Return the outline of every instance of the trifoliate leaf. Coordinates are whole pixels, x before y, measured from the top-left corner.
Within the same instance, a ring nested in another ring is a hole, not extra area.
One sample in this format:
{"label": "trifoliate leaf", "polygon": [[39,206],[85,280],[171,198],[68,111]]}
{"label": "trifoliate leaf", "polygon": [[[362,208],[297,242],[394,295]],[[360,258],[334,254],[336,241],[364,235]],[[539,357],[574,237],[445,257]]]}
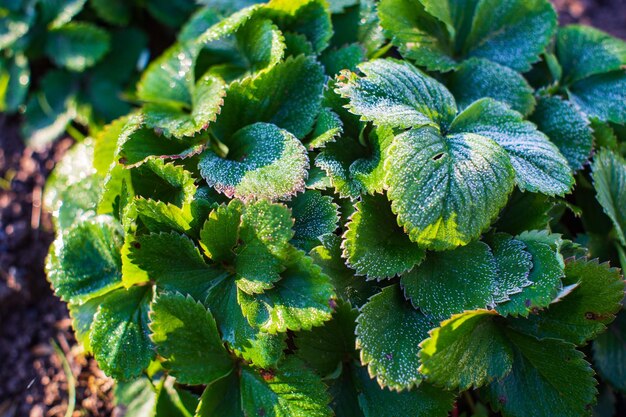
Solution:
{"label": "trifoliate leaf", "polygon": [[595,75],[622,69],[623,65],[626,64],[626,42],[593,27],[578,25],[570,25],[558,29],[555,48],[558,60],[563,69],[563,83],[571,84],[579,80]]}
{"label": "trifoliate leaf", "polygon": [[563,195],[569,191],[574,181],[566,159],[562,156],[557,147],[531,123],[523,120],[522,115],[510,109],[505,105],[489,98],[479,100],[471,105],[456,117],[450,128],[450,133],[471,133],[492,139],[505,149],[515,170],[517,186],[523,191],[539,192],[549,195]]}
{"label": "trifoliate leaf", "polygon": [[398,223],[404,227],[412,240],[427,249],[445,250],[466,244],[480,235],[490,224],[504,205],[514,186],[513,169],[505,150],[491,139],[471,133],[457,133],[444,137],[434,127],[424,127],[419,129],[413,129],[396,137],[389,151],[389,157],[386,162],[388,197],[392,202],[392,209],[398,216]]}
{"label": "trifoliate leaf", "polygon": [[597,200],[601,205],[604,211],[611,220],[616,234],[622,245],[626,245],[626,161],[620,156],[608,150],[601,150],[595,157],[592,166],[592,176]]}
{"label": "trifoliate leaf", "polygon": [[595,367],[603,379],[607,381],[614,387],[622,392],[626,392],[626,363],[624,359],[626,356],[626,314],[622,311],[617,317],[616,321],[610,326],[607,331],[599,336],[593,343],[593,356]]}
{"label": "trifoliate leaf", "polygon": [[132,11],[132,4],[130,4],[124,0],[90,0],[90,5],[100,18],[108,23],[115,25],[124,26],[128,24],[130,20]]}
{"label": "trifoliate leaf", "polygon": [[15,112],[24,102],[30,82],[30,69],[26,57],[21,54],[17,54],[12,57],[6,59],[0,58],[0,112]]}
{"label": "trifoliate leaf", "polygon": [[207,265],[192,240],[185,236],[173,232],[171,233],[150,234],[138,236],[132,245],[129,256],[132,262],[147,272],[149,277],[154,280],[158,289],[173,292],[180,292],[185,295],[190,295],[197,300],[204,300],[209,289],[223,272],[217,268]]}
{"label": "trifoliate leaf", "polygon": [[308,330],[323,323],[331,318],[331,300],[335,297],[334,290],[328,277],[322,273],[318,266],[313,264],[312,260],[299,252],[294,252],[293,259],[281,275],[281,279],[274,284],[274,288],[266,291],[262,294],[251,295],[239,290],[237,296],[238,301],[244,314],[252,326],[258,328],[262,331],[274,334],[288,330]]}
{"label": "trifoliate leaf", "polygon": [[496,263],[498,275],[494,297],[495,303],[500,303],[508,300],[510,295],[521,292],[523,288],[533,284],[528,278],[530,271],[533,265],[532,260],[532,255],[526,251],[526,247],[525,243],[506,234],[498,233],[493,238],[491,242],[491,246]]}
{"label": "trifoliate leaf", "polygon": [[448,389],[466,390],[472,387],[480,387],[495,379],[501,379],[511,371],[513,363],[513,349],[495,319],[497,315],[495,312],[486,310],[474,310],[453,316],[449,319],[442,322],[440,326],[432,331],[429,338],[422,342],[419,356],[422,363],[420,370],[432,383],[444,386]]}
{"label": "trifoliate leaf", "polygon": [[212,130],[219,139],[226,142],[240,129],[257,122],[268,122],[288,131],[301,140],[311,131],[320,108],[325,79],[322,66],[311,57],[299,56],[295,58],[290,58],[266,71],[252,77],[248,77],[240,81],[236,81],[229,86],[221,111],[221,115],[213,126]]}
{"label": "trifoliate leaf", "polygon": [[360,64],[359,69],[366,77],[360,77],[353,73],[345,72],[339,76],[336,90],[341,96],[350,99],[349,109],[352,113],[360,115],[362,120],[375,122],[380,125],[387,125],[402,129],[426,125],[443,126],[448,126],[456,113],[456,105],[454,99],[450,93],[442,84],[427,76],[408,62],[386,59],[379,59]]}
{"label": "trifoliate leaf", "polygon": [[420,363],[418,359],[419,343],[428,337],[428,332],[433,326],[430,320],[421,312],[413,308],[409,302],[405,299],[399,286],[394,284],[383,289],[381,293],[374,296],[361,308],[356,329],[357,341],[357,348],[361,350],[361,363],[368,366],[369,374],[377,379],[380,386],[399,391],[412,388],[420,384],[422,377],[418,370]]}
{"label": "trifoliate leaf", "polygon": [[370,379],[364,367],[359,367],[354,371],[359,390],[359,403],[365,417],[396,417],[401,416],[424,417],[445,417],[453,407],[454,394],[449,391],[444,391],[425,382],[418,387],[411,390],[398,393],[379,387],[374,380]]}
{"label": "trifoliate leaf", "polygon": [[606,325],[613,321],[621,306],[620,302],[624,295],[624,283],[618,270],[610,267],[606,264],[600,264],[597,260],[589,261],[582,259],[573,259],[566,262],[563,281],[564,286],[575,285],[574,289],[562,299],[549,305],[547,309],[538,315],[532,315],[525,319],[517,319],[513,324],[523,331],[528,332],[540,338],[555,338],[579,345],[583,344],[606,330]]}
{"label": "trifoliate leaf", "polygon": [[527,317],[531,311],[548,306],[562,286],[561,279],[564,275],[563,270],[564,266],[562,256],[545,242],[544,236],[533,233],[523,233],[515,238],[526,245],[526,251],[532,255],[533,266],[528,277],[532,284],[523,288],[522,292],[510,295],[510,300],[497,306],[496,310],[502,315],[510,315]]}
{"label": "trifoliate leaf", "polygon": [[558,97],[542,97],[538,102],[537,106],[530,119],[537,125],[539,130],[546,134],[549,138],[559,149],[563,156],[567,159],[569,164],[573,171],[578,171],[585,165],[590,157],[593,146],[593,138],[589,123],[583,115],[569,101],[565,101]]}
{"label": "trifoliate leaf", "polygon": [[264,198],[273,200],[286,199],[304,189],[307,168],[309,163],[306,150],[300,141],[288,131],[270,123],[259,122],[241,129],[225,141],[229,152],[224,158],[210,149],[205,152],[200,163],[200,172],[210,186],[230,197],[236,197],[245,200]]}
{"label": "trifoliate leaf", "polygon": [[487,59],[519,71],[529,70],[532,63],[539,60],[539,54],[543,52],[555,31],[557,24],[556,14],[550,3],[544,0],[513,0],[505,2],[493,0],[480,2],[425,0],[382,0],[379,9],[381,23],[387,35],[405,58],[413,60],[420,66],[425,66],[430,70],[450,70],[461,60],[474,57]]}
{"label": "trifoliate leaf", "polygon": [[446,319],[465,310],[484,308],[493,304],[498,274],[496,261],[488,246],[484,243],[476,241],[451,251],[433,253],[429,253],[425,261],[417,267],[402,276],[401,283],[405,293],[415,307],[419,307],[426,314],[438,321]]}
{"label": "trifoliate leaf", "polygon": [[357,211],[352,215],[345,234],[343,244],[343,255],[347,260],[350,267],[354,269],[358,275],[365,275],[369,279],[376,279],[391,278],[397,275],[401,275],[421,262],[425,256],[425,252],[412,242],[404,232],[397,224],[396,216],[391,212],[390,205],[387,199],[381,195],[363,196],[361,201],[356,204]]}
{"label": "trifoliate leaf", "polygon": [[106,31],[88,23],[82,23],[72,22],[51,30],[48,36],[46,46],[46,53],[51,60],[60,67],[64,67],[72,71],[80,72],[87,68],[92,66],[98,62],[106,53],[109,49],[110,37]]}
{"label": "trifoliate leaf", "polygon": [[595,117],[603,121],[607,121],[620,124],[626,123],[626,110],[622,104],[626,99],[626,70],[618,70],[607,73],[595,75],[579,81],[568,87],[568,95],[571,101],[580,108],[581,111],[590,117]]}
{"label": "trifoliate leaf", "polygon": [[297,333],[295,340],[295,344],[297,348],[296,355],[321,376],[326,377],[334,373],[343,363],[357,358],[355,347],[355,320],[358,314],[357,310],[352,308],[349,303],[340,302],[334,312],[332,319],[320,327],[316,327],[309,331]]}
{"label": "trifoliate leaf", "polygon": [[55,289],[57,295],[67,302],[80,303],[106,293],[121,286],[121,261],[119,252],[123,242],[123,232],[120,226],[113,218],[106,216],[101,216],[92,219],[77,223],[66,232],[58,236],[51,247],[47,260],[46,267],[48,278]]}
{"label": "trifoliate leaf", "polygon": [[243,314],[237,300],[237,287],[233,276],[227,276],[217,279],[208,293],[206,303],[215,317],[223,339],[234,353],[257,366],[264,369],[273,368],[283,355],[285,334],[272,335],[252,328]]}
{"label": "trifoliate leaf", "polygon": [[505,335],[512,345],[514,361],[512,371],[501,380],[493,382],[482,391],[494,410],[499,411],[506,417],[520,417],[528,415],[528,410],[532,410],[533,416],[540,417],[586,415],[597,394],[596,384],[591,367],[583,358],[583,354],[575,349],[574,345],[559,340],[551,339],[538,340],[533,337],[506,330]]}
{"label": "trifoliate leaf", "polygon": [[322,237],[326,235],[331,234],[337,229],[339,218],[338,206],[333,201],[332,197],[328,196],[323,196],[320,191],[312,190],[308,190],[303,193],[296,196],[288,205],[291,209],[295,222],[293,227],[295,232],[292,242],[293,245],[307,253],[315,247],[321,244]]}
{"label": "trifoliate leaf", "polygon": [[196,411],[195,417],[210,417],[217,416],[244,417],[244,413],[242,409],[240,388],[238,375],[233,371],[231,374],[208,385],[200,398],[200,402]]}
{"label": "trifoliate leaf", "polygon": [[330,398],[321,379],[308,369],[297,359],[292,356],[282,362],[277,370],[256,370],[246,367],[242,368],[241,379],[241,403],[245,415],[254,416],[281,417],[329,417],[333,415],[328,405]]}
{"label": "trifoliate leaf", "polygon": [[100,368],[108,375],[116,379],[125,380],[138,376],[148,365],[154,355],[153,346],[149,338],[148,319],[148,310],[152,292],[150,286],[140,286],[127,289],[119,289],[108,294],[98,309],[91,327],[91,346]]}
{"label": "trifoliate leaf", "polygon": [[471,59],[462,63],[455,72],[451,73],[448,87],[456,99],[458,106],[463,110],[476,100],[487,97],[507,104],[513,109],[525,115],[531,113],[535,105],[535,101],[532,88],[521,74],[505,66],[483,59]]}
{"label": "trifoliate leaf", "polygon": [[138,98],[144,102],[145,123],[150,127],[158,129],[169,136],[181,137],[192,136],[198,132],[207,128],[209,124],[215,120],[222,104],[225,91],[225,82],[219,78],[206,74],[195,82],[194,69],[199,47],[195,46],[176,44],[169,49],[149,66],[142,76],[137,88]]}
{"label": "trifoliate leaf", "polygon": [[233,370],[233,363],[222,343],[212,314],[202,305],[189,296],[185,296],[179,293],[164,293],[156,297],[151,306],[150,319],[151,339],[155,344],[159,355],[165,359],[163,366],[181,383],[194,385],[201,384],[208,384],[225,376]]}
{"label": "trifoliate leaf", "polygon": [[313,131],[311,134],[311,138],[307,145],[307,149],[311,150],[324,147],[327,143],[335,141],[343,132],[343,123],[340,117],[329,108],[323,107],[320,112]]}

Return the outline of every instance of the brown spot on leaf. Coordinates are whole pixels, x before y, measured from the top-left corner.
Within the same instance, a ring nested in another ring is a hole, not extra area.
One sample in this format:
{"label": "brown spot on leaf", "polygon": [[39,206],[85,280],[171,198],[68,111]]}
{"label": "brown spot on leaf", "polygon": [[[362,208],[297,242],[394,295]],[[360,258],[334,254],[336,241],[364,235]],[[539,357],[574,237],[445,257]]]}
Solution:
{"label": "brown spot on leaf", "polygon": [[141,244],[139,242],[135,241],[136,242],[132,242],[132,246],[137,249],[140,249],[141,248]]}
{"label": "brown spot on leaf", "polygon": [[592,312],[586,312],[585,314],[585,318],[588,320],[596,320],[598,318],[596,314]]}
{"label": "brown spot on leaf", "polygon": [[261,369],[259,372],[260,372],[260,374],[265,381],[268,382],[274,379],[275,375],[274,371],[272,370]]}
{"label": "brown spot on leaf", "polygon": [[503,405],[506,404],[507,400],[508,399],[504,396],[500,396],[498,399],[499,403]]}

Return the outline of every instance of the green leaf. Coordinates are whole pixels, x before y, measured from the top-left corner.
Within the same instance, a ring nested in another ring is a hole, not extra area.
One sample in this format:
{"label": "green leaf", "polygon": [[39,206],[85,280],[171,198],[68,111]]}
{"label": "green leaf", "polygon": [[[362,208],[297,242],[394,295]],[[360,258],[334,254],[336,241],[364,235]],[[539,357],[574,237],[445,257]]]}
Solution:
{"label": "green leaf", "polygon": [[533,284],[528,278],[530,271],[533,266],[532,259],[532,255],[526,251],[526,244],[505,234],[499,233],[492,237],[491,246],[496,264],[498,275],[494,297],[495,303],[499,303],[509,300],[509,295],[521,292],[523,288]]}
{"label": "green leaf", "polygon": [[388,200],[382,195],[363,196],[361,201],[356,204],[356,211],[351,217],[344,235],[343,248],[343,255],[347,260],[348,265],[355,270],[358,275],[365,275],[369,279],[377,279],[390,278],[408,271],[421,262],[425,257],[425,252],[412,242],[397,223],[396,217],[391,211]]}
{"label": "green leaf", "polygon": [[327,143],[335,141],[343,132],[343,123],[338,115],[329,108],[323,107],[320,112],[313,131],[311,134],[311,138],[306,147],[311,150],[325,147]]}
{"label": "green leaf", "polygon": [[611,220],[613,224],[615,232],[622,245],[626,245],[626,161],[620,156],[608,150],[601,150],[595,157],[592,166],[592,176],[597,200],[601,205],[604,211]]}
{"label": "green leaf", "polygon": [[0,49],[10,48],[18,41],[25,36],[28,32],[35,19],[35,9],[33,4],[25,5],[20,4],[13,7],[4,8],[2,19],[0,19]]}
{"label": "green leaf", "polygon": [[296,355],[321,376],[326,377],[331,375],[345,362],[357,358],[355,347],[355,321],[358,314],[357,310],[352,308],[349,303],[340,302],[334,312],[332,319],[320,327],[316,327],[309,331],[297,333],[295,340],[295,344],[297,348]]}
{"label": "green leaf", "polygon": [[100,18],[108,23],[121,26],[127,25],[130,20],[132,12],[132,4],[130,4],[124,0],[90,0],[90,4],[96,13]]}
{"label": "green leaf", "polygon": [[333,197],[321,195],[321,192],[314,190],[308,190],[303,193],[296,196],[288,205],[291,209],[293,218],[295,219],[294,228],[295,233],[291,242],[295,246],[303,251],[308,252],[321,243],[322,238],[326,235],[331,234],[337,229],[339,218],[339,213],[337,204],[333,202]]}
{"label": "green leaf", "polygon": [[101,28],[88,23],[71,22],[50,31],[46,43],[46,53],[51,60],[60,67],[64,67],[72,71],[81,72],[85,69],[92,66],[98,62],[109,51],[110,38],[109,34]]}
{"label": "green leaf", "polygon": [[322,273],[318,266],[314,265],[311,259],[296,251],[291,262],[281,274],[281,279],[274,284],[274,288],[266,291],[262,294],[252,295],[238,290],[237,298],[243,312],[251,325],[265,332],[273,334],[290,330],[308,330],[323,323],[331,318],[331,301],[336,295],[328,277]]}
{"label": "green leaf", "polygon": [[588,77],[621,69],[626,62],[626,42],[593,27],[578,25],[569,25],[559,29],[557,34],[555,47],[558,60],[563,69],[563,80],[567,85]]}
{"label": "green leaf", "polygon": [[326,50],[320,57],[320,61],[326,69],[326,73],[330,76],[333,77],[345,69],[352,71],[356,71],[359,64],[365,60],[365,52],[363,46],[356,44],[352,44],[338,48]]}
{"label": "green leaf", "polygon": [[329,417],[333,415],[328,405],[330,398],[320,378],[303,366],[298,359],[291,357],[281,363],[277,371],[257,371],[247,367],[242,368],[241,381],[241,403],[245,415],[254,416],[281,417]]}
{"label": "green leaf", "polygon": [[44,0],[39,2],[39,4],[41,11],[41,18],[47,25],[48,29],[55,29],[71,21],[73,17],[81,12],[87,0]]}
{"label": "green leaf", "polygon": [[401,283],[405,293],[415,307],[419,307],[426,315],[431,316],[437,321],[446,319],[465,310],[485,308],[494,304],[494,298],[498,277],[497,265],[494,257],[486,243],[476,241],[451,251],[430,253],[422,264],[402,276]]}
{"label": "green leaf", "polygon": [[193,411],[198,407],[198,398],[193,394],[181,388],[174,386],[174,378],[164,377],[157,387],[157,395],[154,413],[155,417],[161,416],[176,417],[189,417]]}
{"label": "green leaf", "polygon": [[442,322],[440,326],[432,331],[429,338],[422,342],[419,356],[422,363],[420,370],[431,382],[451,390],[456,389],[463,391],[472,387],[478,388],[495,379],[501,379],[511,371],[513,364],[513,349],[495,319],[497,315],[494,311],[482,310],[475,310],[456,315],[449,319]]}
{"label": "green leaf", "polygon": [[570,100],[584,113],[590,117],[595,117],[603,121],[607,121],[619,124],[626,124],[626,109],[622,104],[626,99],[626,70],[618,70],[612,72],[595,75],[579,81],[571,85],[567,90]]}
{"label": "green leaf", "polygon": [[369,374],[377,379],[380,386],[399,391],[418,386],[423,379],[418,370],[420,363],[418,359],[419,343],[428,337],[428,332],[433,326],[430,320],[421,312],[413,308],[409,302],[405,300],[398,285],[393,285],[384,288],[382,292],[372,297],[360,310],[356,328],[357,342],[357,348],[361,350],[361,363],[368,366]]}
{"label": "green leaf", "polygon": [[355,386],[354,376],[353,376],[349,365],[344,365],[339,376],[335,379],[328,381],[328,390],[332,398],[331,405],[336,417],[365,417],[358,402],[358,393]]}
{"label": "green leaf", "polygon": [[448,87],[456,99],[458,106],[463,110],[476,100],[487,97],[507,104],[513,109],[525,115],[530,114],[535,106],[534,91],[521,74],[505,66],[483,59],[471,59],[462,63],[450,76]]}
{"label": "green leaf", "polygon": [[19,53],[7,59],[0,58],[0,111],[11,113],[17,111],[24,101],[27,93],[30,82],[30,69],[26,57]]}
{"label": "green leaf", "polygon": [[244,417],[242,406],[238,375],[234,371],[231,374],[208,385],[205,389],[200,399],[200,401],[194,417],[212,417],[217,416],[240,417]]}
{"label": "green leaf", "polygon": [[277,199],[286,199],[304,189],[308,160],[306,150],[300,141],[290,132],[270,123],[259,122],[241,129],[226,141],[228,153],[224,158],[210,149],[205,152],[200,163],[200,172],[210,186],[229,197],[235,197],[247,200],[258,198]]}
{"label": "green leaf", "polygon": [[91,344],[91,326],[98,308],[106,296],[106,295],[90,299],[84,303],[78,304],[68,303],[68,308],[70,317],[72,320],[72,326],[76,339],[82,346],[86,352],[92,353]]}
{"label": "green leaf", "polygon": [[595,367],[603,379],[609,382],[615,388],[622,392],[626,392],[626,361],[623,360],[626,356],[626,314],[622,311],[617,317],[616,321],[611,325],[607,331],[599,336],[593,343],[593,356]]}
{"label": "green leaf", "polygon": [[196,2],[187,0],[151,0],[145,4],[147,10],[156,20],[165,25],[173,28],[180,27],[194,10],[197,7]]}
{"label": "green leaf", "polygon": [[165,359],[163,365],[178,382],[191,385],[208,384],[229,374],[233,369],[233,363],[221,341],[215,321],[210,311],[189,296],[185,296],[179,293],[164,293],[156,297],[151,306],[151,339],[155,344],[159,355]]}
{"label": "green leaf", "polygon": [[113,218],[106,216],[100,216],[83,222],[79,222],[64,233],[58,236],[51,247],[46,264],[48,278],[54,288],[57,295],[67,302],[80,303],[108,292],[121,286],[121,260],[119,252],[123,242],[123,232],[120,226]]}
{"label": "green leaf", "polygon": [[570,416],[587,415],[597,393],[593,370],[583,358],[583,354],[575,349],[574,345],[559,340],[551,339],[538,340],[531,336],[524,335],[508,330],[505,335],[512,345],[514,361],[512,370],[506,377],[487,386],[482,391],[495,411],[500,411],[504,417],[520,417],[528,415],[528,410],[532,410],[533,416],[540,417],[551,417],[557,415]]}
{"label": "green leaf", "polygon": [[209,289],[223,272],[217,268],[207,265],[192,240],[187,237],[174,232],[169,233],[139,235],[131,246],[129,258],[135,264],[147,272],[149,277],[155,282],[157,287],[161,290],[173,292],[180,292],[186,295],[190,295],[197,300],[204,300]]}
{"label": "green leaf", "polygon": [[354,371],[359,389],[359,403],[365,417],[396,417],[401,416],[424,417],[445,417],[453,407],[454,393],[439,389],[425,382],[418,387],[411,390],[398,393],[382,388],[368,377],[364,367],[359,367]]}
{"label": "green leaf", "polygon": [[169,136],[182,137],[191,136],[207,128],[209,124],[215,120],[222,104],[225,91],[225,82],[219,78],[206,74],[202,76],[196,81],[194,75],[194,69],[199,47],[195,46],[176,44],[170,48],[150,65],[142,76],[137,88],[138,98],[144,102],[145,121],[148,126],[159,130]]}
{"label": "green leaf", "polygon": [[181,208],[192,201],[196,188],[192,174],[185,170],[183,166],[167,163],[159,159],[151,159],[131,170],[131,178],[133,189],[136,195],[148,199],[157,200],[162,202],[171,204]]}
{"label": "green leaf", "polygon": [[268,70],[257,75],[233,82],[229,87],[221,111],[221,115],[211,129],[220,140],[226,141],[240,129],[257,122],[265,122],[272,123],[301,139],[311,131],[321,106],[321,102],[325,79],[322,66],[311,57],[299,56],[294,58],[290,57]]}
{"label": "green leaf", "polygon": [[238,242],[239,238],[239,230],[243,208],[242,203],[238,200],[232,200],[228,206],[222,205],[211,211],[200,233],[200,243],[206,255],[215,262],[232,262],[235,256],[234,249]]}
{"label": "green leaf", "polygon": [[152,417],[156,402],[156,389],[151,380],[146,377],[142,377],[128,382],[120,381],[116,383],[114,393],[117,405],[121,405],[125,407],[125,417]]}
{"label": "green leaf", "polygon": [[344,72],[339,76],[336,90],[341,96],[350,99],[349,109],[352,113],[360,115],[362,120],[404,129],[426,125],[447,126],[452,120],[457,111],[454,99],[450,93],[442,84],[427,76],[408,62],[389,59],[378,59],[359,65],[359,69],[366,77],[361,77],[349,72]]}
{"label": "green leaf", "polygon": [[563,157],[556,146],[530,122],[524,121],[522,115],[510,109],[505,105],[489,98],[479,100],[471,105],[456,117],[450,128],[450,133],[470,133],[482,136],[493,140],[505,149],[515,170],[517,186],[523,191],[539,192],[549,195],[562,195],[568,192],[574,182],[567,160]]}
{"label": "green leaf", "polygon": [[593,136],[587,120],[576,108],[571,102],[565,101],[558,97],[542,97],[530,119],[538,126],[539,131],[544,132],[557,147],[562,154],[567,160],[571,169],[575,172],[583,168],[589,159],[593,148]]}
{"label": "green leaf", "polygon": [[138,376],[148,365],[154,355],[153,346],[149,338],[148,319],[148,310],[152,292],[150,286],[141,286],[128,289],[119,289],[107,295],[98,309],[91,327],[91,346],[100,368],[108,375],[116,379],[125,380]]}
{"label": "green leaf", "polygon": [[618,269],[610,268],[608,264],[600,264],[597,260],[589,261],[582,259],[571,259],[566,262],[564,273],[563,284],[567,286],[575,285],[574,289],[562,299],[549,305],[547,309],[538,315],[532,315],[525,319],[518,319],[513,322],[517,328],[541,338],[554,338],[581,345],[595,337],[606,330],[606,325],[613,321],[616,313],[620,310],[624,292],[624,283]]}
{"label": "green leaf", "polygon": [[480,235],[490,224],[504,205],[513,188],[513,170],[507,154],[497,143],[488,138],[471,133],[454,133],[444,138],[433,126],[413,129],[396,137],[390,149],[386,167],[387,171],[388,197],[392,202],[392,209],[398,216],[398,223],[406,229],[412,241],[427,249],[445,250],[466,244]]}
{"label": "green leaf", "polygon": [[550,212],[555,206],[554,200],[543,194],[517,191],[516,189],[511,196],[506,206],[501,212],[497,221],[493,227],[497,230],[515,235],[527,230],[538,230],[547,229],[548,224],[551,219]]}

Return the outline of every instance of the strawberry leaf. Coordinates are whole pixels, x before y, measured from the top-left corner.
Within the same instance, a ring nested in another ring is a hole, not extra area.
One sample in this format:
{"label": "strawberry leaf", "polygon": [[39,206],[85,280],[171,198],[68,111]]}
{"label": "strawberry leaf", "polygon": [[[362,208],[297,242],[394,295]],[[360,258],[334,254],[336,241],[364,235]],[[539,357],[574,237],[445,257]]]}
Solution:
{"label": "strawberry leaf", "polygon": [[595,190],[597,194],[596,198],[607,215],[612,221],[616,235],[621,243],[626,246],[626,161],[620,156],[608,150],[602,150],[595,156],[592,168],[592,176]]}
{"label": "strawberry leaf", "polygon": [[45,49],[49,58],[59,66],[64,67],[72,71],[81,72],[85,69],[94,65],[109,51],[110,37],[108,33],[100,28],[88,23],[81,23],[71,22],[51,30],[47,39]]}
{"label": "strawberry leaf", "polygon": [[302,250],[308,252],[320,244],[324,236],[331,234],[337,229],[339,218],[338,206],[333,201],[332,197],[322,195],[319,191],[313,190],[308,190],[303,193],[295,197],[288,205],[291,209],[293,218],[295,219],[294,228],[295,233],[291,241],[293,245]]}
{"label": "strawberry leaf", "polygon": [[593,357],[595,366],[602,378],[607,381],[614,387],[622,392],[626,392],[626,367],[623,359],[626,354],[625,344],[626,340],[626,315],[622,311],[617,317],[616,321],[611,325],[607,331],[599,336],[593,343]]}

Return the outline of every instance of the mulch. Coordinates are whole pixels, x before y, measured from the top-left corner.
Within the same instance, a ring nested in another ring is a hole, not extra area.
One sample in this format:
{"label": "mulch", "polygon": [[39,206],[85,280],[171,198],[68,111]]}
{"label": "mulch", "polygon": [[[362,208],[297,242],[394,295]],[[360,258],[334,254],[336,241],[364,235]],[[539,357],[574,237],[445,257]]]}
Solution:
{"label": "mulch", "polygon": [[[19,118],[0,115],[0,417],[47,417],[64,416],[71,400],[68,391],[72,380],[75,387],[75,410],[73,416],[113,416],[123,414],[113,406],[113,381],[105,376],[93,359],[84,355],[80,347],[76,345],[66,307],[53,294],[45,278],[43,267],[48,247],[53,238],[50,216],[42,209],[42,192],[46,177],[72,143],[72,139],[63,139],[38,152],[24,147],[18,131]],[[559,11],[562,24],[577,22],[593,25],[622,38],[626,38],[626,0],[552,0]],[[66,360],[71,372],[69,380],[63,368]]]}

